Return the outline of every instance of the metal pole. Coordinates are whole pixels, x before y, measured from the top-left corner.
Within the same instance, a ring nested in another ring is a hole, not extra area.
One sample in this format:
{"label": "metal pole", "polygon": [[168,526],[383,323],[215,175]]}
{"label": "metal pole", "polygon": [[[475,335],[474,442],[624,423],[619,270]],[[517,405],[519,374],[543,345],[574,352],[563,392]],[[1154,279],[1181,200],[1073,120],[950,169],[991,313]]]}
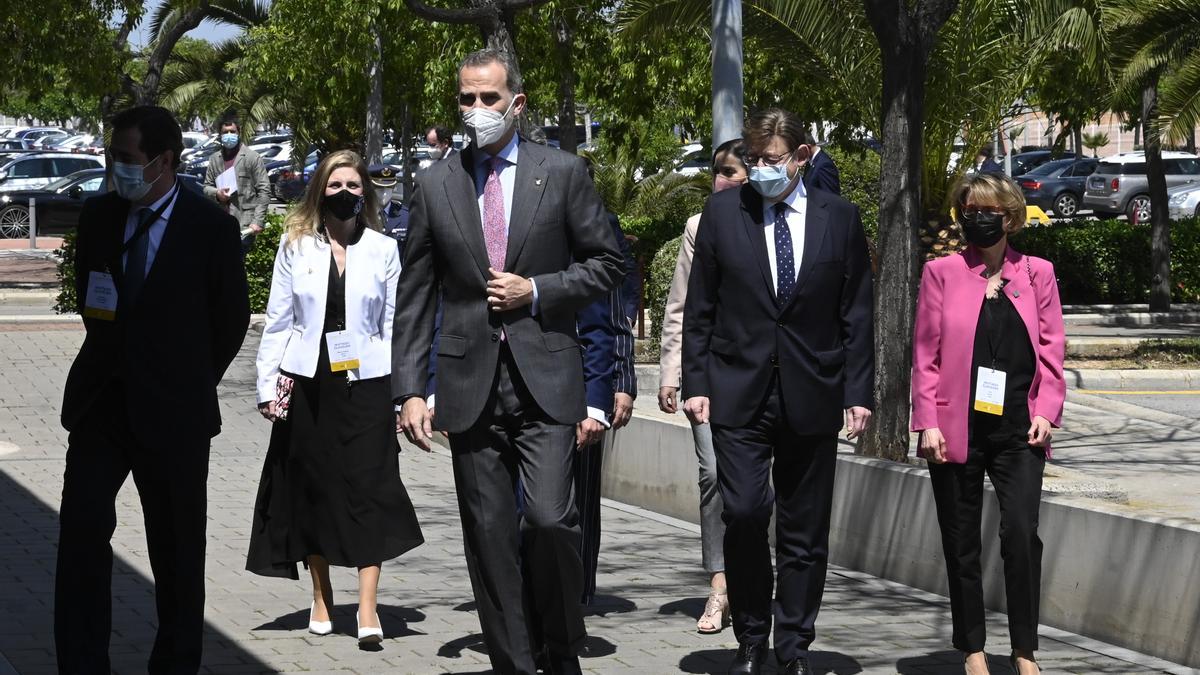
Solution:
{"label": "metal pole", "polygon": [[36,198],[31,197],[29,200],[29,249],[36,249],[37,230],[36,211]]}
{"label": "metal pole", "polygon": [[712,7],[712,61],[713,83],[712,112],[713,122],[712,145],[714,149],[725,142],[742,136],[744,98],[743,81],[742,18],[742,0],[714,0]]}

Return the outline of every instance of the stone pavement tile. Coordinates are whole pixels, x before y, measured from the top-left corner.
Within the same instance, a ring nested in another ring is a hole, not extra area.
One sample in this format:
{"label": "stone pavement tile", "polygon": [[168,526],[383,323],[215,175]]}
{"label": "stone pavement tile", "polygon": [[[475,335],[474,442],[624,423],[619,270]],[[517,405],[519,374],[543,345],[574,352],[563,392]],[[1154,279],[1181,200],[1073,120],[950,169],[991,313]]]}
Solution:
{"label": "stone pavement tile", "polygon": [[[211,673],[480,673],[488,670],[462,553],[461,535],[449,458],[443,451],[426,454],[407,447],[401,455],[401,471],[423,526],[426,544],[383,566],[378,603],[386,637],[380,651],[360,651],[354,638],[355,576],[352,570],[334,569],[334,635],[319,637],[305,632],[310,592],[303,568],[300,581],[256,577],[243,570],[251,512],[270,426],[254,412],[253,361],[256,338],[252,334],[221,387],[224,432],[213,443],[210,476],[207,619],[204,670]],[[0,442],[16,443],[18,452],[0,456],[0,554],[0,574],[23,580],[17,593],[0,584],[0,650],[20,673],[54,672],[50,619],[58,503],[67,435],[57,426],[60,387],[81,334],[48,331],[28,334],[38,349],[0,359],[0,388],[10,412],[19,409],[29,425],[0,424]],[[697,530],[609,504],[604,508],[598,602],[587,613],[589,636],[582,664],[586,672],[612,674],[723,673],[736,646],[731,629],[714,636],[697,635],[693,625],[704,604],[707,583],[701,570]],[[813,661],[819,673],[913,673],[962,672],[958,655],[949,648],[949,618],[946,599],[836,567],[830,571]],[[115,536],[113,661],[118,672],[142,672],[154,632],[154,603],[139,503],[131,480],[118,496],[118,528]],[[1113,658],[1105,645],[1045,629],[1040,655],[1046,672],[1163,672],[1136,665],[1143,657],[1127,652]],[[1004,616],[989,613],[989,646],[999,654],[1008,652]],[[30,359],[29,371],[7,368],[4,358]],[[993,672],[1006,672],[1005,658],[993,658]]]}

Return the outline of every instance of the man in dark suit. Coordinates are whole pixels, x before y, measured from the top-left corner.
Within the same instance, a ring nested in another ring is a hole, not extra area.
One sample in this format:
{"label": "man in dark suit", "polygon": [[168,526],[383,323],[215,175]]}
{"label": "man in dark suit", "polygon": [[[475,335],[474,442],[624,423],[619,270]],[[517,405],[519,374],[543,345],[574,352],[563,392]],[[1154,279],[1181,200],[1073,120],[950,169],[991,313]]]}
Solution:
{"label": "man in dark suit", "polygon": [[[551,672],[580,672],[576,654],[585,637],[580,600],[582,589],[579,519],[571,485],[576,424],[586,417],[582,364],[577,335],[577,312],[604,296],[621,281],[621,262],[616,242],[581,158],[519,139],[513,121],[526,107],[520,80],[507,55],[491,49],[469,54],[459,69],[459,106],[473,144],[457,156],[429,167],[417,176],[402,274],[398,285],[392,390],[403,405],[397,422],[410,441],[427,448],[435,425],[449,434],[468,565],[484,638],[493,667],[498,673],[535,673],[532,643],[546,646]],[[436,419],[430,414],[424,399],[439,287],[444,311],[438,343]],[[518,520],[516,492],[519,474],[524,510]]]}
{"label": "man in dark suit", "polygon": [[830,155],[816,143],[812,136],[806,133],[806,144],[809,150],[810,158],[805,168],[803,181],[806,190],[820,189],[840,196],[840,175],[836,164]]}
{"label": "man in dark suit", "polygon": [[786,110],[768,109],[749,116],[744,127],[750,184],[714,194],[707,202],[700,221],[685,307],[683,330],[683,390],[689,393],[684,410],[697,425],[711,422],[726,526],[724,548],[729,596],[739,649],[729,673],[759,673],[772,629],[772,573],[767,533],[773,505],[776,512],[778,589],[774,609],[775,653],[787,674],[809,673],[808,655],[824,584],[838,432],[845,420],[849,438],[860,436],[870,418],[873,395],[872,281],[865,237],[857,207],[819,188],[806,191],[800,178],[808,153],[800,120]]}
{"label": "man in dark suit", "polygon": [[250,317],[236,220],[204,196],[177,184],[175,172],[183,146],[180,128],[166,109],[139,105],[114,117],[109,152],[116,191],[86,201],[80,215],[74,265],[77,294],[87,335],[66,381],[61,417],[69,436],[62,501],[55,598],[55,639],[60,673],[109,673],[108,644],[111,627],[111,536],[116,526],[115,496],[130,473],[133,477],[143,506],[149,557],[155,580],[158,631],[147,668],[149,673],[196,673],[201,661],[206,533],[206,488],[210,440],[221,428],[216,387],[243,342]]}

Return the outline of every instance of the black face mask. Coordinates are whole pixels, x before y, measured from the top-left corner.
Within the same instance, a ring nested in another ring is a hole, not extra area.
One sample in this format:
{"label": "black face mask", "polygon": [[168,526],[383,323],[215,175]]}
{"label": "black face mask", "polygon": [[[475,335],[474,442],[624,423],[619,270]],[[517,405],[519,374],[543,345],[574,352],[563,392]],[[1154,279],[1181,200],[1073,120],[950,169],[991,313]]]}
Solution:
{"label": "black face mask", "polygon": [[324,200],[325,208],[337,219],[343,221],[349,220],[358,214],[363,207],[364,197],[350,193],[347,189],[343,189],[331,195],[326,195]]}
{"label": "black face mask", "polygon": [[987,212],[978,212],[970,214],[962,213],[957,217],[967,242],[981,248],[989,248],[1001,240],[1005,236],[1003,215]]}

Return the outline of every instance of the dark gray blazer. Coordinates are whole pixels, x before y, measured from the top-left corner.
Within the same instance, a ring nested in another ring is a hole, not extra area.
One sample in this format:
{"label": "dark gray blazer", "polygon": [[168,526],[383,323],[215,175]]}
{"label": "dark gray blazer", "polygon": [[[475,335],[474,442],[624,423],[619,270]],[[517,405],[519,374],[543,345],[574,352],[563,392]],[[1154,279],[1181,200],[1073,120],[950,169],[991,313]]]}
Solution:
{"label": "dark gray blazer", "polygon": [[540,408],[557,423],[574,424],[586,416],[582,360],[576,328],[576,312],[604,296],[621,281],[623,270],[619,249],[601,203],[580,157],[522,140],[517,161],[505,270],[534,280],[538,293],[538,315],[533,315],[529,306],[498,314],[487,307],[488,263],[473,174],[476,150],[470,148],[419,173],[411,205],[409,231],[399,283],[393,340],[393,394],[397,401],[425,393],[439,287],[444,302],[437,358],[438,384],[435,427],[453,433],[467,431],[479,417],[492,391],[503,330],[521,376]]}

